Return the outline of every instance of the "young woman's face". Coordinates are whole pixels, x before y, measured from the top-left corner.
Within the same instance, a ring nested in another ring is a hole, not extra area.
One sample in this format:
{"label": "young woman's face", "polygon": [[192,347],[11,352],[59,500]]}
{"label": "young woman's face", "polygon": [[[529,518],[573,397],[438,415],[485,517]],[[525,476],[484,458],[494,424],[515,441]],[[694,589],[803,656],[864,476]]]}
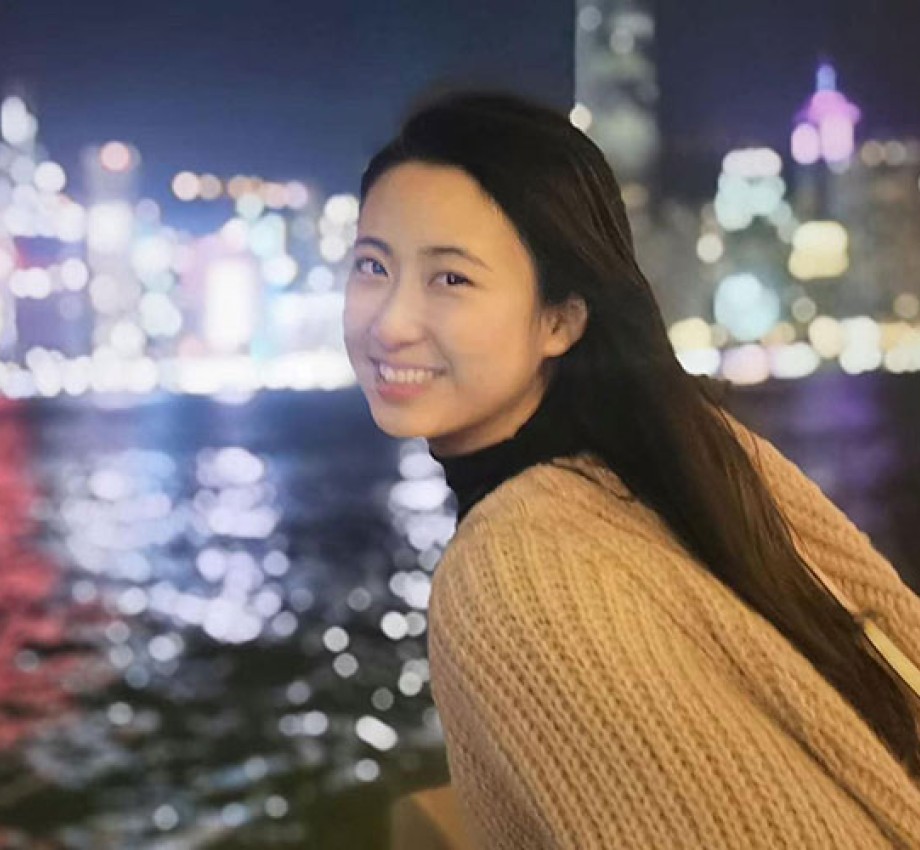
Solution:
{"label": "young woman's face", "polygon": [[[512,436],[537,408],[547,383],[543,359],[559,355],[571,344],[566,326],[555,320],[558,310],[540,310],[535,270],[531,257],[504,213],[462,169],[409,161],[384,172],[368,193],[360,213],[345,301],[344,332],[347,353],[377,425],[391,437],[426,437],[431,450],[444,456],[476,450]],[[378,361],[398,366],[425,368],[421,384],[387,383],[378,373]]]}

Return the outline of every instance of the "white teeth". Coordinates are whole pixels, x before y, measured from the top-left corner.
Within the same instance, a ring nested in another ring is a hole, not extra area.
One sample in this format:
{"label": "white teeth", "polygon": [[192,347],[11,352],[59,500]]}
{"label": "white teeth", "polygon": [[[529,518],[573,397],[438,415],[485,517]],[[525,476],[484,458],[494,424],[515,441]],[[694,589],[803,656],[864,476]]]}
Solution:
{"label": "white teeth", "polygon": [[378,363],[378,372],[387,382],[398,383],[422,383],[434,377],[437,373],[432,370],[415,369],[403,370],[396,370],[382,363]]}

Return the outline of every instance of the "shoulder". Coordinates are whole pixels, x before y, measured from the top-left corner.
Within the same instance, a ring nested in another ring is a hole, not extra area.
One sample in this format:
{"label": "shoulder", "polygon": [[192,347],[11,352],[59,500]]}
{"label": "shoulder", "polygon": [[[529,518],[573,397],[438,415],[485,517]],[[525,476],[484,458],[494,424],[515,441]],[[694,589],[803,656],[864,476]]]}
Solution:
{"label": "shoulder", "polygon": [[[605,656],[624,657],[623,637],[673,630],[673,625],[662,613],[641,572],[648,563],[648,547],[636,549],[636,540],[618,533],[603,515],[591,517],[583,493],[572,495],[577,486],[561,470],[534,468],[523,473],[516,485],[498,496],[488,509],[470,513],[435,569],[429,603],[429,646],[433,678],[438,674],[443,685],[446,670],[452,680],[476,679],[490,669],[497,676],[519,674],[533,682],[578,665],[591,666]],[[543,665],[538,675],[534,664]]]}
{"label": "shoulder", "polygon": [[[569,543],[603,524],[640,523],[658,516],[637,499],[618,475],[597,455],[589,451],[532,465],[505,481],[474,505],[465,519],[458,527],[450,544],[454,549],[463,548],[471,541],[509,533],[513,538],[524,539],[550,531],[557,544]],[[656,532],[662,532],[665,528],[659,524]]]}
{"label": "shoulder", "polygon": [[452,645],[480,641],[537,639],[558,629],[584,628],[604,630],[620,615],[634,617],[647,614],[651,627],[662,622],[654,613],[655,601],[650,598],[641,573],[658,552],[685,557],[685,553],[656,514],[634,499],[617,476],[588,453],[534,465],[498,487],[471,509],[442,555],[434,574],[430,604],[432,644],[448,639]]}
{"label": "shoulder", "polygon": [[479,576],[488,575],[495,584],[538,578],[545,570],[559,575],[577,567],[583,582],[601,562],[606,570],[637,553],[648,554],[649,548],[663,546],[671,550],[684,551],[660,516],[637,499],[622,481],[601,459],[589,451],[533,465],[507,480],[472,507],[447,546],[437,570],[440,575],[471,570]]}

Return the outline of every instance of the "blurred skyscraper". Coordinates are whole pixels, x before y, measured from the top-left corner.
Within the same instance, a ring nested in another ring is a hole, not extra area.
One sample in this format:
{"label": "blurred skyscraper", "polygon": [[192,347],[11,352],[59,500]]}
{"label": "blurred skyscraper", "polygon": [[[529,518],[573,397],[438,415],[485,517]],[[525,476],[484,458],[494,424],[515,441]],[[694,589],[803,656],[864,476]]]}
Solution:
{"label": "blurred skyscraper", "polygon": [[72,357],[83,353],[88,349],[87,317],[82,289],[81,268],[72,259],[74,245],[81,238],[82,210],[64,191],[67,179],[62,167],[50,157],[40,143],[35,109],[25,86],[9,86],[0,101],[0,285],[0,357],[21,363],[43,358],[50,349]]}
{"label": "blurred skyscraper", "polygon": [[789,269],[803,283],[821,311],[835,316],[860,315],[911,318],[920,290],[920,193],[916,190],[920,165],[920,141],[908,139],[869,139],[858,145],[855,132],[863,111],[839,90],[835,68],[825,61],[818,67],[815,91],[797,114],[790,142],[794,171],[793,209],[801,225],[794,239]]}
{"label": "blurred skyscraper", "polygon": [[837,73],[831,64],[824,62],[819,66],[816,76],[816,89],[796,115],[790,142],[792,156],[796,164],[796,180],[795,211],[801,219],[832,217],[836,214],[838,184],[832,179],[833,175],[843,173],[849,169],[855,150],[855,130],[863,112],[837,88]]}
{"label": "blurred skyscraper", "polygon": [[660,145],[657,111],[658,89],[654,50],[655,25],[650,0],[578,0],[576,30],[576,111],[572,118],[598,145],[613,165],[624,188],[633,182],[646,188],[653,183]]}
{"label": "blurred skyscraper", "polygon": [[90,286],[95,318],[94,348],[109,346],[123,356],[136,357],[145,352],[147,340],[137,321],[143,286],[132,268],[132,251],[135,241],[136,218],[135,205],[138,199],[140,154],[134,147],[117,141],[112,141],[100,146],[89,146],[82,153],[84,183],[88,203],[86,237],[87,263],[94,276]]}
{"label": "blurred skyscraper", "polygon": [[670,196],[657,185],[661,144],[658,120],[658,88],[655,55],[655,25],[651,0],[579,0],[577,7],[575,71],[576,82],[575,105],[570,116],[573,124],[583,130],[603,151],[620,184],[629,216],[637,257],[654,290],[666,319],[671,320],[699,312],[701,295],[694,247],[698,230],[698,212]]}
{"label": "blurred skyscraper", "polygon": [[905,138],[890,138],[886,140],[869,140],[863,144],[849,171],[840,176],[837,197],[838,216],[850,234],[850,277],[862,295],[851,311],[887,318],[916,320],[920,312],[920,148],[920,140]]}

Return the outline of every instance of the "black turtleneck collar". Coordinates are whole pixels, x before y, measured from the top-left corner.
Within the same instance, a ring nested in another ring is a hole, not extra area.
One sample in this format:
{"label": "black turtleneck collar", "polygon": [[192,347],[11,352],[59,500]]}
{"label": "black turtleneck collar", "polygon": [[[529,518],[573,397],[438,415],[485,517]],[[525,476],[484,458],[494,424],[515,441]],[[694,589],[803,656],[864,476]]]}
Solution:
{"label": "black turtleneck collar", "polygon": [[572,424],[572,412],[566,409],[558,384],[554,384],[544,395],[540,404],[531,417],[511,437],[494,444],[461,455],[441,456],[429,449],[431,456],[443,466],[448,486],[455,494],[458,504],[458,523],[464,518],[473,505],[503,482],[529,466],[557,457],[576,454],[583,448]]}

